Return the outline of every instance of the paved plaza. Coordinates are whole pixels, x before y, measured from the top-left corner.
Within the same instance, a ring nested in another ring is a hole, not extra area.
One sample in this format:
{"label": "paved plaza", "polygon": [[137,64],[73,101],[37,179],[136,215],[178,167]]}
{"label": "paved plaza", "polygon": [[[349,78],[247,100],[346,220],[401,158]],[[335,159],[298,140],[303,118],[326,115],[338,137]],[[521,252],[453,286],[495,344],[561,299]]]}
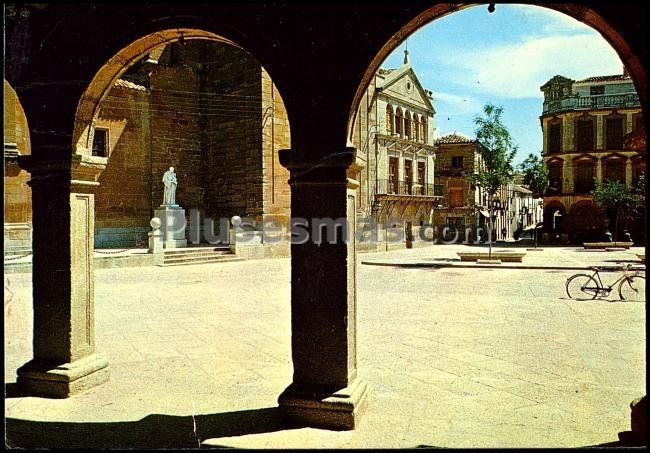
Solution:
{"label": "paved plaza", "polygon": [[[610,300],[570,301],[564,292],[565,279],[577,271],[485,268],[406,268],[360,264],[366,260],[414,260],[451,259],[466,246],[442,246],[358,255],[358,324],[357,353],[359,372],[371,389],[366,410],[356,430],[341,432],[281,425],[276,399],[292,380],[290,340],[290,259],[276,259],[171,267],[96,269],[95,315],[97,351],[109,357],[110,381],[67,399],[21,397],[15,386],[17,368],[31,359],[31,273],[5,274],[5,411],[8,447],[55,447],[192,448],[216,446],[261,448],[370,447],[573,447],[607,444],[618,440],[617,433],[630,430],[630,402],[646,393],[646,365],[645,304]],[[582,266],[636,261],[643,248],[612,252],[587,252],[578,248],[558,247],[529,253],[524,261]],[[613,282],[617,275],[607,272],[602,279]]]}

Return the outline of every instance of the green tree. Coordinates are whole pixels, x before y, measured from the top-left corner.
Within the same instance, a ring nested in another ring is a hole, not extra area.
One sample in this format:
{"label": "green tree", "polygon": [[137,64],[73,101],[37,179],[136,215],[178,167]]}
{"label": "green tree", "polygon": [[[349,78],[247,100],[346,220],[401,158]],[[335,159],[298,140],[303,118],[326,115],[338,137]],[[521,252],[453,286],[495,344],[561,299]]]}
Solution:
{"label": "green tree", "polygon": [[594,202],[599,206],[606,209],[610,209],[614,214],[614,241],[617,241],[619,216],[626,214],[638,204],[638,196],[628,189],[625,184],[618,181],[612,181],[606,180],[601,183],[598,183],[592,193]]}
{"label": "green tree", "polygon": [[488,241],[489,245],[489,259],[491,259],[493,224],[493,216],[495,196],[500,188],[512,181],[514,177],[514,169],[512,164],[517,148],[508,130],[502,122],[503,107],[487,103],[483,108],[483,114],[474,118],[476,139],[480,157],[480,161],[474,172],[465,174],[471,183],[481,188],[487,196],[489,219]]}
{"label": "green tree", "polygon": [[533,197],[541,197],[544,195],[549,184],[548,179],[548,170],[542,158],[532,153],[530,153],[528,157],[518,166],[523,175],[523,182],[533,193]]}

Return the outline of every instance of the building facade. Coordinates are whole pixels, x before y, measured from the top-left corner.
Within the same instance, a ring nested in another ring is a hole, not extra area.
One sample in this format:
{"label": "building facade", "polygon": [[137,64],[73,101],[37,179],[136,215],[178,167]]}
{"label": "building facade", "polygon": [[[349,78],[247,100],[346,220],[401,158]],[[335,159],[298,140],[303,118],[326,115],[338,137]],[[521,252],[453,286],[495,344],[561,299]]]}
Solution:
{"label": "building facade", "polygon": [[[278,150],[290,147],[289,125],[284,105],[277,89],[260,63],[247,52],[228,44],[199,40],[189,40],[182,43],[172,43],[156,48],[122,74],[99,105],[99,114],[87,131],[92,137],[92,155],[108,159],[106,167],[99,177],[99,186],[95,195],[95,249],[146,247],[151,218],[163,200],[162,174],[171,166],[175,168],[179,182],[176,198],[178,204],[186,210],[186,235],[189,243],[209,244],[221,238],[228,243],[221,220],[237,216],[251,219],[255,224],[249,228],[260,233],[265,222],[288,231],[290,208],[289,172],[279,163]],[[31,197],[24,170],[5,178],[5,243],[18,247],[17,236],[28,236],[31,211]],[[22,154],[29,154],[29,144],[17,104],[5,95],[5,113],[11,109],[15,120],[5,122],[5,154],[11,140]],[[288,240],[264,244],[264,236],[259,233],[257,256],[289,256]],[[30,241],[21,240],[24,249],[31,249]]]}
{"label": "building facade", "polygon": [[400,230],[404,232],[407,247],[418,241],[421,226],[430,222],[433,208],[438,197],[434,194],[435,159],[434,136],[435,129],[434,120],[435,111],[431,92],[423,88],[410,64],[408,52],[406,50],[402,67],[392,69],[382,68],[375,75],[364,95],[351,132],[352,142],[357,149],[357,160],[350,175],[359,182],[357,213],[363,219],[371,219],[378,224],[381,230]]}
{"label": "building facade", "polygon": [[[620,75],[598,76],[576,81],[559,75],[554,77],[541,87],[544,94],[543,110],[540,119],[543,136],[543,158],[549,171],[549,188],[544,199],[544,236],[553,241],[580,243],[589,240],[603,240],[605,231],[612,228],[604,210],[595,205],[591,192],[597,184],[605,180],[620,181],[630,189],[645,170],[645,155],[624,146],[626,135],[643,126],[640,101],[630,77],[625,73]],[[632,227],[622,222],[620,230]],[[635,230],[637,238],[644,232]]]}
{"label": "building facade", "polygon": [[[486,241],[489,228],[489,214],[487,194],[481,187],[473,186],[465,174],[477,172],[482,161],[476,140],[458,133],[452,133],[436,139],[436,182],[434,192],[442,196],[434,210],[433,222],[438,228],[438,234],[446,241],[457,235],[457,241],[474,242],[478,240],[482,242]],[[521,176],[517,175],[514,181],[500,188],[494,198],[497,207],[493,211],[493,225],[492,240],[512,240],[517,238],[521,232],[532,227],[542,220],[542,199],[534,197],[531,191],[522,185]]]}

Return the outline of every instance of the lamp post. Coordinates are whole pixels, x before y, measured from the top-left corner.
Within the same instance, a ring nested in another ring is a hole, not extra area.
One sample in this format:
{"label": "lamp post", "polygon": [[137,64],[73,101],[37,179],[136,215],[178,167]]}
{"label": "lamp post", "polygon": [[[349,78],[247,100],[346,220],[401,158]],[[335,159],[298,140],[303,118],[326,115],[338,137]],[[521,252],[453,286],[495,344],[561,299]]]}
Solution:
{"label": "lamp post", "polygon": [[490,230],[488,233],[488,239],[489,253],[488,260],[491,260],[492,238],[494,230],[494,217],[493,213],[502,210],[501,200],[497,199],[493,199],[489,201],[490,226],[489,226]]}

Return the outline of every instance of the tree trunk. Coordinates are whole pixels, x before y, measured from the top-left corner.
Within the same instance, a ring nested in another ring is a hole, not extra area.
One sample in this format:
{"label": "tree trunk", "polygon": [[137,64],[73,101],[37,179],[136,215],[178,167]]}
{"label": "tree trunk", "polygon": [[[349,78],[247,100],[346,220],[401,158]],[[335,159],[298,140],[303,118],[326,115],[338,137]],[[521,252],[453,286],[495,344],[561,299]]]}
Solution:
{"label": "tree trunk", "polygon": [[614,235],[614,241],[616,244],[617,240],[618,228],[619,208],[616,208],[615,215],[615,223],[614,230],[615,228]]}

